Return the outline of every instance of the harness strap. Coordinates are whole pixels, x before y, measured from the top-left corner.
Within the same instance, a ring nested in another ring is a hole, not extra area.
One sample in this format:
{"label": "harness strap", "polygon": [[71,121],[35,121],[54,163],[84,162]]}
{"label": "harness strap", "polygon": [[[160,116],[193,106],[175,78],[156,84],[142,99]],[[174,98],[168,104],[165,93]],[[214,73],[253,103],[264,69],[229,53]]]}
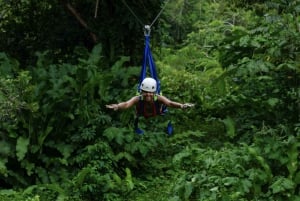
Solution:
{"label": "harness strap", "polygon": [[146,78],[147,74],[147,67],[149,67],[150,76],[154,79],[155,79],[157,83],[157,87],[156,92],[158,94],[160,94],[160,81],[158,78],[158,76],[155,63],[151,52],[150,43],[150,27],[151,26],[147,25],[145,27],[145,34],[144,32],[145,38],[145,45],[144,50],[143,61],[141,70],[140,75],[138,87],[137,91],[140,92],[140,88],[142,81]]}
{"label": "harness strap", "polygon": [[162,114],[162,111],[158,99],[157,101],[157,97],[155,94],[154,99],[154,100],[151,104],[152,113],[149,114],[147,108],[145,107],[145,103],[142,96],[139,97],[139,102],[136,107],[136,111],[138,116],[144,116],[145,118],[154,117],[154,116]]}

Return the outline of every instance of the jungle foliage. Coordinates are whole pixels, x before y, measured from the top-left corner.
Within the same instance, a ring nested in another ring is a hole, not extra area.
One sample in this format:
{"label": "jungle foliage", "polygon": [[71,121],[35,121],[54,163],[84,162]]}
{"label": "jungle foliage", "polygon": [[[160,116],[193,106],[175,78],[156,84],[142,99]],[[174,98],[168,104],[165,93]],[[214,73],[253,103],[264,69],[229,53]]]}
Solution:
{"label": "jungle foliage", "polygon": [[[120,201],[125,200],[148,201],[156,200],[167,201],[185,201],[189,200],[210,201],[236,201],[257,200],[295,201],[300,200],[300,120],[300,1],[250,1],[170,0],[165,8],[161,1],[117,1],[112,4],[108,1],[76,1],[37,1],[33,0],[11,1],[0,0],[1,9],[0,34],[0,134],[0,199],[4,201]],[[126,6],[130,6],[143,23],[151,22],[163,6],[164,11],[153,28],[151,44],[162,85],[163,94],[175,101],[196,103],[195,109],[179,110],[169,108],[167,115],[149,119],[140,119],[140,126],[145,132],[144,136],[133,133],[134,109],[117,112],[106,109],[105,104],[127,100],[136,94],[137,85],[143,46],[143,36],[139,22]],[[166,135],[166,127],[169,121],[174,125],[174,136]]]}

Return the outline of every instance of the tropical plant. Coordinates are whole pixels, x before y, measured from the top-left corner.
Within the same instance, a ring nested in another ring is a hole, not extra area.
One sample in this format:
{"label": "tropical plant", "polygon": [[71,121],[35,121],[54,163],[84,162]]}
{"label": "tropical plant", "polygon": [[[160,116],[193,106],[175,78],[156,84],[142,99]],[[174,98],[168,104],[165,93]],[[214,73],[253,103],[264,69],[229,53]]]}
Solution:
{"label": "tropical plant", "polygon": [[[140,120],[139,126],[145,131],[144,135],[138,135],[133,132],[135,112],[131,109],[115,112],[105,108],[105,104],[123,101],[135,95],[140,68],[135,66],[137,58],[141,58],[142,39],[136,40],[139,20],[129,11],[125,1],[114,4],[104,0],[100,5],[96,18],[86,13],[94,11],[96,2],[60,1],[74,16],[81,17],[74,19],[66,14],[57,2],[37,2],[25,0],[20,2],[0,1],[1,10],[0,35],[6,40],[0,40],[1,47],[7,50],[0,55],[0,199],[18,201],[59,200],[63,201],[110,200],[166,200],[198,200],[202,201],[215,200],[229,201],[264,200],[292,201],[299,200],[300,173],[299,168],[299,85],[299,1],[290,1],[177,1],[167,4],[157,24],[160,29],[153,28],[154,38],[152,48],[162,84],[162,94],[175,101],[196,103],[194,110],[177,110],[170,108],[165,116]],[[140,19],[147,22],[158,12],[148,12],[143,15],[143,6],[156,10],[161,5],[156,2],[147,3],[127,2]],[[57,26],[49,32],[49,25],[44,32],[37,29],[47,22],[53,13],[60,17],[53,21]],[[83,49],[82,44],[90,36],[97,36],[101,43]],[[57,42],[62,39],[52,32],[60,33],[62,26],[70,36],[70,41]],[[169,122],[173,124],[174,132],[172,136],[166,134],[166,127]],[[28,10],[33,11],[34,22],[29,26]],[[157,31],[161,37],[162,47],[157,46]],[[82,32],[82,22],[86,22],[85,33]],[[75,20],[85,20],[75,26]],[[74,40],[78,36],[84,36],[79,40]],[[16,34],[18,29],[22,34]],[[49,35],[49,40],[44,39]]]}

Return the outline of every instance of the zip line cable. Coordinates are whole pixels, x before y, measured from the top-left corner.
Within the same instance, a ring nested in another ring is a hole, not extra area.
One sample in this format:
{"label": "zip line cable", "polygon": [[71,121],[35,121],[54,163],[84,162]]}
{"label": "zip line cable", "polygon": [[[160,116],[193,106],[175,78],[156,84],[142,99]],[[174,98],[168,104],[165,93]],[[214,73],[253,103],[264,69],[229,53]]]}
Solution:
{"label": "zip line cable", "polygon": [[[145,25],[140,19],[129,6],[126,2],[125,0],[122,0],[122,2],[132,14],[143,27]],[[167,0],[166,2],[160,11],[150,25],[148,25],[146,26],[152,27],[152,26],[157,20],[162,13],[166,6],[170,0]]]}
{"label": "zip line cable", "polygon": [[156,17],[150,25],[151,28],[152,26],[156,21],[162,13],[169,1],[169,0],[166,1],[166,2]]}
{"label": "zip line cable", "polygon": [[137,16],[129,6],[126,2],[125,0],[122,0],[123,3],[132,14],[143,27],[144,25],[144,24]]}

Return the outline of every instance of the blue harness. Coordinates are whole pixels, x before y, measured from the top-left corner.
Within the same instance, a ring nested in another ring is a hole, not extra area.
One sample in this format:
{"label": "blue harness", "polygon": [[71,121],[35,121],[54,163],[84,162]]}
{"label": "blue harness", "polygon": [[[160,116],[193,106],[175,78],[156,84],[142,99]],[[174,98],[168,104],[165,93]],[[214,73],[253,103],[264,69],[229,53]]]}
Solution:
{"label": "blue harness", "polygon": [[[150,28],[149,26],[145,26],[145,32],[144,30],[145,40],[145,45],[143,59],[142,68],[140,73],[140,77],[137,91],[141,94],[141,89],[140,89],[142,82],[146,77],[147,73],[147,66],[149,66],[149,69],[151,77],[156,80],[157,83],[156,94],[160,94],[160,81],[157,74],[155,63],[153,59],[150,47]],[[145,105],[145,101],[142,98],[142,96],[140,96],[140,100],[136,106],[136,110],[137,116],[134,124],[136,133],[140,134],[144,133],[138,127],[138,120],[139,116],[143,116],[146,118],[152,117],[165,114],[167,111],[167,107],[164,105],[159,103],[158,99],[157,101],[157,97],[155,94],[155,97],[149,108],[148,102]],[[169,123],[170,125],[170,129],[171,127],[171,123]]]}
{"label": "blue harness", "polygon": [[147,72],[147,66],[149,66],[149,69],[151,77],[156,80],[157,84],[156,93],[159,94],[160,94],[160,81],[157,74],[156,67],[155,63],[153,59],[150,47],[150,28],[149,30],[145,28],[145,43],[143,59],[142,68],[140,73],[140,77],[138,87],[138,92],[141,92],[141,89],[140,89],[142,81],[146,78]]}

